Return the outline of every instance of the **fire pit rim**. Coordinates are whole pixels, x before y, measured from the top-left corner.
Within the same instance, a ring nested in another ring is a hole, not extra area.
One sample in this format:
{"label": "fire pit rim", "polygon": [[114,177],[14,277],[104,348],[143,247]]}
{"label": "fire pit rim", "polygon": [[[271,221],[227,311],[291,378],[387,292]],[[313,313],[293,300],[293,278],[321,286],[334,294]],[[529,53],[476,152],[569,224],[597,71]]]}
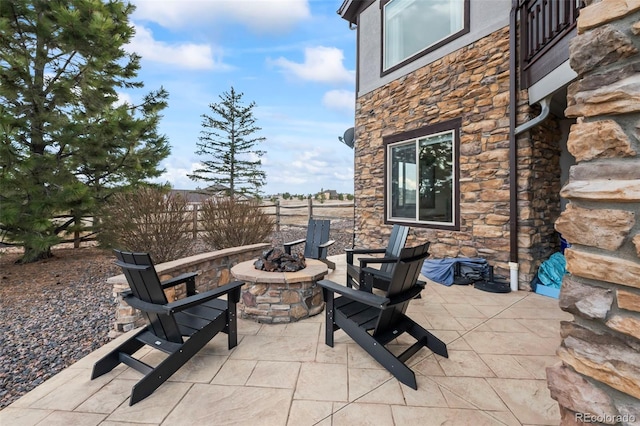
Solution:
{"label": "fire pit rim", "polygon": [[231,268],[232,275],[238,280],[242,281],[246,281],[254,283],[258,282],[267,283],[280,283],[284,282],[290,284],[320,279],[327,274],[328,268],[326,264],[320,261],[313,259],[306,259],[307,267],[295,272],[280,272],[276,271],[272,272],[256,269],[254,266],[255,259],[239,263]]}

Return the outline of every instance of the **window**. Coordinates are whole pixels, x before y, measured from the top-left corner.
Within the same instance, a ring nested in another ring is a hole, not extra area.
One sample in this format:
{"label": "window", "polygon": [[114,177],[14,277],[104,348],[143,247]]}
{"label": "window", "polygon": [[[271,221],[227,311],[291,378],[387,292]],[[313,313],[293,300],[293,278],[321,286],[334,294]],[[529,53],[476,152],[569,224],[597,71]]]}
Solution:
{"label": "window", "polygon": [[468,17],[469,13],[469,0],[390,0],[383,4],[383,52],[382,67],[383,73],[392,71],[400,66],[441,46],[469,31]]}
{"label": "window", "polygon": [[393,136],[385,139],[387,176],[386,180],[387,220],[391,222],[399,222],[448,229],[459,229],[458,156],[460,119]]}

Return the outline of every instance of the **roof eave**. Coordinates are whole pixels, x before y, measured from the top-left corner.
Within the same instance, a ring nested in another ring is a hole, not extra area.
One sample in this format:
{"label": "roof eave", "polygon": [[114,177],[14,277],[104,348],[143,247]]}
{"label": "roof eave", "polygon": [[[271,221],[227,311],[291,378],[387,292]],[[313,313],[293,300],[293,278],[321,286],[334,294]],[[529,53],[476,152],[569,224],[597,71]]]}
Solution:
{"label": "roof eave", "polygon": [[342,18],[346,20],[352,24],[356,24],[357,20],[357,16],[361,5],[360,6],[361,1],[353,0],[344,0],[337,12]]}

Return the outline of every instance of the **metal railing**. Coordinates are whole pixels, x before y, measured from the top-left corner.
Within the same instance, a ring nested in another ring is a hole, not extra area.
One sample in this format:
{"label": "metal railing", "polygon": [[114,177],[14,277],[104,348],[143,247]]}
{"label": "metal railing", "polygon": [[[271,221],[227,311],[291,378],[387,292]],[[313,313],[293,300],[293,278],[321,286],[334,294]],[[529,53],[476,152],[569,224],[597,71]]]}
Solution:
{"label": "metal railing", "polygon": [[520,41],[522,64],[522,69],[525,70],[539,59],[576,26],[579,10],[582,6],[582,0],[521,0],[519,4],[520,28]]}

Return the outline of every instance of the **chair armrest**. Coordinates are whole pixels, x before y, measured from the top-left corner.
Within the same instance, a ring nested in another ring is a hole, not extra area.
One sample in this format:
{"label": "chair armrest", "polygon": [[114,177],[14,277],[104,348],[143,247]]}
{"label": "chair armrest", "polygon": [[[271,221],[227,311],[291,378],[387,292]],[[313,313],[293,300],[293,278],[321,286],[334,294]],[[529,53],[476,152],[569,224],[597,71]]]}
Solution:
{"label": "chair armrest", "polygon": [[284,246],[291,246],[300,244],[305,242],[307,240],[305,239],[301,239],[297,240],[290,242],[283,243]]}
{"label": "chair armrest", "polygon": [[382,248],[378,249],[369,249],[365,248],[361,249],[351,248],[347,248],[346,247],[345,252],[350,252],[354,254],[370,254],[385,253],[386,249]]}
{"label": "chair armrest", "polygon": [[360,268],[360,273],[358,277],[360,287],[363,291],[372,292],[374,288],[380,289],[386,291],[391,283],[392,276],[392,272],[385,272],[378,269],[368,267]]}
{"label": "chair armrest", "polygon": [[156,304],[143,301],[134,296],[131,292],[122,292],[123,299],[126,303],[132,307],[145,312],[150,312],[160,314],[167,314],[168,312],[165,305]]}
{"label": "chair armrest", "polygon": [[353,255],[356,254],[370,254],[385,253],[386,249],[362,249],[350,248],[346,248],[345,251],[347,258],[347,263],[349,264],[353,264]]}
{"label": "chair armrest", "polygon": [[367,267],[363,268],[361,268],[361,274],[368,274],[372,275],[377,278],[389,281],[391,280],[392,274],[391,272],[385,272],[378,269]]}
{"label": "chair armrest", "polygon": [[398,304],[403,303],[409,300],[413,299],[420,294],[424,287],[418,285],[414,285],[407,290],[391,298],[389,305],[392,306]]}
{"label": "chair armrest", "polygon": [[328,240],[328,241],[322,244],[318,245],[319,248],[326,248],[330,246],[335,243],[335,240]]}
{"label": "chair armrest", "polygon": [[389,302],[388,298],[364,291],[358,290],[341,285],[329,280],[321,280],[316,283],[325,289],[335,293],[337,293],[349,299],[366,304],[367,305],[378,308],[384,308]]}
{"label": "chair armrest", "polygon": [[185,273],[161,282],[162,288],[164,289],[172,287],[185,282],[191,279],[193,279],[201,273],[197,272],[192,272],[190,273]]}
{"label": "chair armrest", "polygon": [[330,240],[322,244],[318,245],[318,259],[326,259],[327,257],[327,248],[336,242],[334,240]]}
{"label": "chair armrest", "polygon": [[291,247],[295,245],[301,244],[307,241],[305,240],[307,239],[300,239],[291,242],[287,242],[283,243],[283,244],[285,251],[286,254],[291,254]]}
{"label": "chair armrest", "polygon": [[164,306],[167,311],[171,313],[177,312],[203,303],[209,300],[215,299],[223,295],[242,287],[245,283],[241,281],[234,281],[212,290],[172,302],[165,305]]}
{"label": "chair armrest", "polygon": [[218,288],[202,293],[184,298],[177,301],[162,305],[143,301],[133,295],[131,291],[122,292],[122,296],[124,301],[131,306],[142,311],[163,314],[167,314],[177,312],[193,306],[195,306],[216,298],[235,290],[246,283],[239,281],[235,281]]}
{"label": "chair armrest", "polygon": [[379,264],[388,263],[395,263],[398,261],[398,257],[383,257],[379,258],[360,258],[359,260],[361,268],[363,268],[367,266],[367,264],[372,263],[381,263]]}

